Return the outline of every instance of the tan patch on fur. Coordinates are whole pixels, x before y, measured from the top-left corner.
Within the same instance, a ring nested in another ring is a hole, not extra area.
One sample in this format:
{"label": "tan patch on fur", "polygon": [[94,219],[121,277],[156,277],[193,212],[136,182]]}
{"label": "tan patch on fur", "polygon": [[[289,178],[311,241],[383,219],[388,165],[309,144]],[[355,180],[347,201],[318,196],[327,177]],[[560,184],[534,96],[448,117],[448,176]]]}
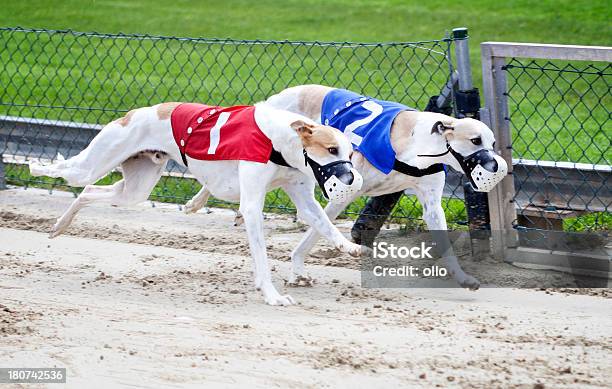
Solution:
{"label": "tan patch on fur", "polygon": [[126,127],[129,123],[136,110],[130,110],[125,116],[121,118],[116,120],[117,123],[124,127]]}
{"label": "tan patch on fur", "polygon": [[298,99],[298,110],[304,115],[316,121],[320,117],[323,100],[326,94],[334,88],[320,85],[304,85]]}
{"label": "tan patch on fur", "polygon": [[358,171],[365,171],[374,167],[371,164],[359,151],[355,150],[352,154],[351,161],[353,163],[353,167]]}
{"label": "tan patch on fur", "polygon": [[178,105],[183,104],[179,102],[167,102],[165,103],[159,104],[157,108],[157,115],[160,120],[166,120],[170,118],[173,111]]}
{"label": "tan patch on fur", "polygon": [[334,147],[338,148],[337,134],[338,130],[327,126],[315,126],[312,130],[312,134],[307,137],[302,137],[303,143],[308,152],[314,156],[324,157],[329,155],[328,149]]}
{"label": "tan patch on fur", "polygon": [[398,114],[393,123],[390,134],[392,147],[397,155],[405,151],[413,140],[413,131],[416,125],[419,113],[414,111],[403,111]]}

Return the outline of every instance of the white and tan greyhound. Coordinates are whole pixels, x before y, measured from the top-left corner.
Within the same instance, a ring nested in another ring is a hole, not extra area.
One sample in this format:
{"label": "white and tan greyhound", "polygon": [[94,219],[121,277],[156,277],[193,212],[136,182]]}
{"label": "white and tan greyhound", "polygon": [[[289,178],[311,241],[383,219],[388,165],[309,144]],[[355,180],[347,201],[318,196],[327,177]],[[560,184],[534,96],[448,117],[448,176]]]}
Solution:
{"label": "white and tan greyhound", "polygon": [[[331,125],[342,130],[351,141],[355,150],[351,158],[353,165],[363,177],[364,183],[360,191],[342,203],[329,203],[325,209],[331,220],[335,219],[353,199],[360,195],[378,196],[409,189],[414,191],[423,208],[423,218],[432,233],[448,271],[461,286],[472,289],[479,288],[479,281],[462,270],[450,244],[445,216],[441,203],[445,179],[444,164],[466,174],[476,191],[490,191],[507,173],[507,166],[504,160],[494,152],[495,141],[493,133],[484,123],[470,118],[456,119],[442,114],[415,111],[396,103],[377,100],[341,89],[318,85],[303,85],[289,88],[267,99],[266,103],[276,108],[298,113],[318,122]],[[292,254],[293,269],[289,279],[290,283],[309,285],[311,281],[304,268],[304,259],[319,238],[317,231],[310,229]]]}
{"label": "white and tan greyhound", "polygon": [[[295,204],[300,217],[318,232],[327,238],[336,249],[354,256],[362,255],[362,247],[346,239],[330,221],[314,197],[315,179],[332,202],[344,202],[360,189],[362,180],[349,161],[352,148],[348,140],[337,129],[320,125],[301,115],[277,109],[261,103],[251,107],[233,107],[227,108],[197,104],[165,103],[133,110],[124,117],[105,126],[85,150],[72,158],[44,166],[34,162],[30,164],[31,174],[65,178],[70,186],[86,186],[67,211],[59,218],[50,235],[54,237],[65,231],[78,211],[86,205],[96,202],[106,202],[118,206],[135,204],[146,200],[162,174],[168,160],[181,161],[203,185],[199,200],[211,194],[220,199],[240,203],[240,211],[243,216],[254,263],[255,286],[263,292],[265,302],[272,305],[289,305],[295,302],[289,295],[281,295],[273,285],[266,253],[262,213],[266,193],[273,188],[283,188]],[[124,178],[115,184],[106,186],[91,185],[120,164]]]}

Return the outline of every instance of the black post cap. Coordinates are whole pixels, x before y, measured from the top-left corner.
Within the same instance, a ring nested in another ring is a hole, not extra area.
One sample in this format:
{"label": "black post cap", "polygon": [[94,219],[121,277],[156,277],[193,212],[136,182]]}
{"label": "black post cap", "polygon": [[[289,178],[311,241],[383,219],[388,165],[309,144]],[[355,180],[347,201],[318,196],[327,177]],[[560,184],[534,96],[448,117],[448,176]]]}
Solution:
{"label": "black post cap", "polygon": [[468,37],[468,29],[465,27],[460,27],[462,28],[457,28],[453,29],[453,38],[456,39],[467,39]]}

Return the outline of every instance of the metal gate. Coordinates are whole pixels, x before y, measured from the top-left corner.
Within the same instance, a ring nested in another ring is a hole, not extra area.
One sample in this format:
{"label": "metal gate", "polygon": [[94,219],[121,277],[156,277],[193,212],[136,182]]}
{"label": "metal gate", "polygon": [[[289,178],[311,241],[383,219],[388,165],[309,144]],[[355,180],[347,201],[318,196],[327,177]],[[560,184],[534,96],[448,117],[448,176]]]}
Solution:
{"label": "metal gate", "polygon": [[484,93],[486,104],[480,115],[495,132],[498,151],[512,167],[510,174],[489,195],[491,223],[495,256],[508,262],[569,271],[575,274],[593,274],[610,278],[611,248],[609,233],[612,223],[612,196],[610,183],[612,152],[612,122],[610,118],[612,103],[610,88],[612,81],[612,47],[596,47],[486,42],[481,44]]}

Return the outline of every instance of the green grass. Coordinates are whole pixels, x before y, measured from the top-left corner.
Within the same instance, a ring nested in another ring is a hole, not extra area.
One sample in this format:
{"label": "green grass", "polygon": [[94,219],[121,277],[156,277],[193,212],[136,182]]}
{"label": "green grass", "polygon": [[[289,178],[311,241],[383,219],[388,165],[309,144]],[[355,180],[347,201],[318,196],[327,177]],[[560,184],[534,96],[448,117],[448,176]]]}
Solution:
{"label": "green grass", "polygon": [[612,45],[612,8],[607,0],[581,0],[505,1],[485,0],[454,2],[445,0],[422,1],[391,0],[296,0],[280,1],[262,0],[255,3],[247,0],[220,2],[204,1],[197,2],[181,0],[171,2],[155,0],[108,1],[54,0],[7,1],[0,9],[0,25],[62,29],[68,28],[83,31],[116,32],[184,36],[195,36],[246,39],[272,39],[382,42],[391,41],[413,41],[439,38],[452,28],[465,26],[469,28],[471,40],[471,56],[475,73],[475,82],[480,85],[479,56],[479,43],[486,41],[505,41],[597,45]]}
{"label": "green grass", "polygon": [[[552,61],[515,59],[508,65],[513,66],[508,72],[510,122],[512,130],[513,157],[540,160],[578,162],[608,165],[612,163],[612,128],[609,123],[612,106],[612,95],[609,88],[612,81],[612,64],[602,63]],[[585,71],[577,74],[578,69]]]}
{"label": "green grass", "polygon": [[0,25],[61,29],[68,28],[84,31],[139,33],[182,36],[229,37],[241,39],[277,39],[351,41],[411,41],[437,38],[454,27],[466,26],[470,29],[472,58],[476,65],[479,52],[478,43],[485,41],[507,41],[598,45],[609,45],[612,41],[612,8],[607,0],[545,0],[536,2],[527,0],[501,2],[492,0],[481,0],[456,2],[444,0],[420,1],[392,0],[291,0],[281,1],[262,0],[255,2],[243,0],[222,2],[177,0],[172,2],[155,0],[106,1],[76,0],[29,0],[5,2],[0,10]]}
{"label": "green grass", "polygon": [[612,231],[612,213],[608,212],[593,212],[580,216],[569,218],[563,220],[563,231],[570,231],[583,232],[586,231]]}

